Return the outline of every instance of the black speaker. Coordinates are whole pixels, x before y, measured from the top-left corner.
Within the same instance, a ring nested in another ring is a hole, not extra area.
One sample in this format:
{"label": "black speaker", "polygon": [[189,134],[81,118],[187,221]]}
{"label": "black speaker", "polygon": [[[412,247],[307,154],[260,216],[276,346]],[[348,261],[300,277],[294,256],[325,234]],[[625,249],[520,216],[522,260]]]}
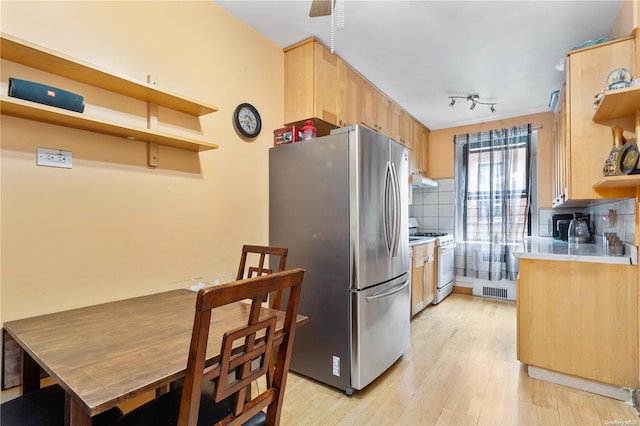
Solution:
{"label": "black speaker", "polygon": [[65,109],[81,113],[84,111],[84,100],[82,96],[57,88],[29,81],[13,78],[9,78],[9,85],[8,94],[9,96]]}

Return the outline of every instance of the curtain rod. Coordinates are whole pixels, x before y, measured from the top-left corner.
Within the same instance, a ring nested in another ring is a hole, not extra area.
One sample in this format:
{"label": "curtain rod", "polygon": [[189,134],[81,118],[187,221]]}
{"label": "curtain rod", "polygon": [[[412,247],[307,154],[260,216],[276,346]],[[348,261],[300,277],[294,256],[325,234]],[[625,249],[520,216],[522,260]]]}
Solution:
{"label": "curtain rod", "polygon": [[[454,135],[454,143],[459,144],[457,143],[465,144],[468,142],[464,141],[466,142],[459,141],[461,142],[457,142],[457,138],[459,137],[463,137],[469,135],[473,135],[479,133],[487,133],[490,131],[479,131],[481,132],[466,133]],[[542,129],[544,125],[531,125],[531,131],[535,130]],[[524,127],[522,126],[514,126],[517,127]]]}

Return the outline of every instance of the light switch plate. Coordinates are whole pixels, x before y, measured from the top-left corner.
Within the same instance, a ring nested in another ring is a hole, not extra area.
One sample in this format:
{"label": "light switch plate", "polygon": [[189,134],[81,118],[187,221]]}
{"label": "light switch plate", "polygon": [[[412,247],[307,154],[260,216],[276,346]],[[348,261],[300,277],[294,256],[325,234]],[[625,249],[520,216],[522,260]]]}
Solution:
{"label": "light switch plate", "polygon": [[63,168],[72,169],[72,153],[68,151],[64,151],[52,149],[42,148],[37,148],[37,165],[42,166],[56,167]]}

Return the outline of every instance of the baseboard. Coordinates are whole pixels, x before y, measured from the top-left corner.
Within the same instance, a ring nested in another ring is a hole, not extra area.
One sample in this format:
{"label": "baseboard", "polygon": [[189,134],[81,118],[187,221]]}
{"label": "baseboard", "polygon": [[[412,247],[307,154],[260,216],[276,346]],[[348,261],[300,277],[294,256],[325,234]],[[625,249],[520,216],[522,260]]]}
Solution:
{"label": "baseboard", "polygon": [[581,390],[593,393],[607,397],[627,402],[631,402],[631,390],[607,384],[593,381],[547,370],[542,368],[528,365],[528,373],[529,377]]}
{"label": "baseboard", "polygon": [[467,287],[454,286],[453,289],[453,293],[464,294],[468,295],[472,295],[473,291],[473,288]]}

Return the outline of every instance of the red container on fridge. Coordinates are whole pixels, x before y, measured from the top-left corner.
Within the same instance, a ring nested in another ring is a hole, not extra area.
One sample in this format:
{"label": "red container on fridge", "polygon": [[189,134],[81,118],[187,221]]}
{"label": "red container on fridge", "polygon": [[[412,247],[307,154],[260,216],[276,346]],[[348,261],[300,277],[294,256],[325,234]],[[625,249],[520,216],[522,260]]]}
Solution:
{"label": "red container on fridge", "polygon": [[274,146],[278,146],[278,145],[297,142],[303,140],[303,131],[299,127],[293,126],[286,127],[274,130]]}
{"label": "red container on fridge", "polygon": [[314,127],[313,122],[312,120],[306,120],[304,125],[302,129],[303,133],[303,139],[305,140],[309,140],[315,138],[317,133],[317,129]]}

